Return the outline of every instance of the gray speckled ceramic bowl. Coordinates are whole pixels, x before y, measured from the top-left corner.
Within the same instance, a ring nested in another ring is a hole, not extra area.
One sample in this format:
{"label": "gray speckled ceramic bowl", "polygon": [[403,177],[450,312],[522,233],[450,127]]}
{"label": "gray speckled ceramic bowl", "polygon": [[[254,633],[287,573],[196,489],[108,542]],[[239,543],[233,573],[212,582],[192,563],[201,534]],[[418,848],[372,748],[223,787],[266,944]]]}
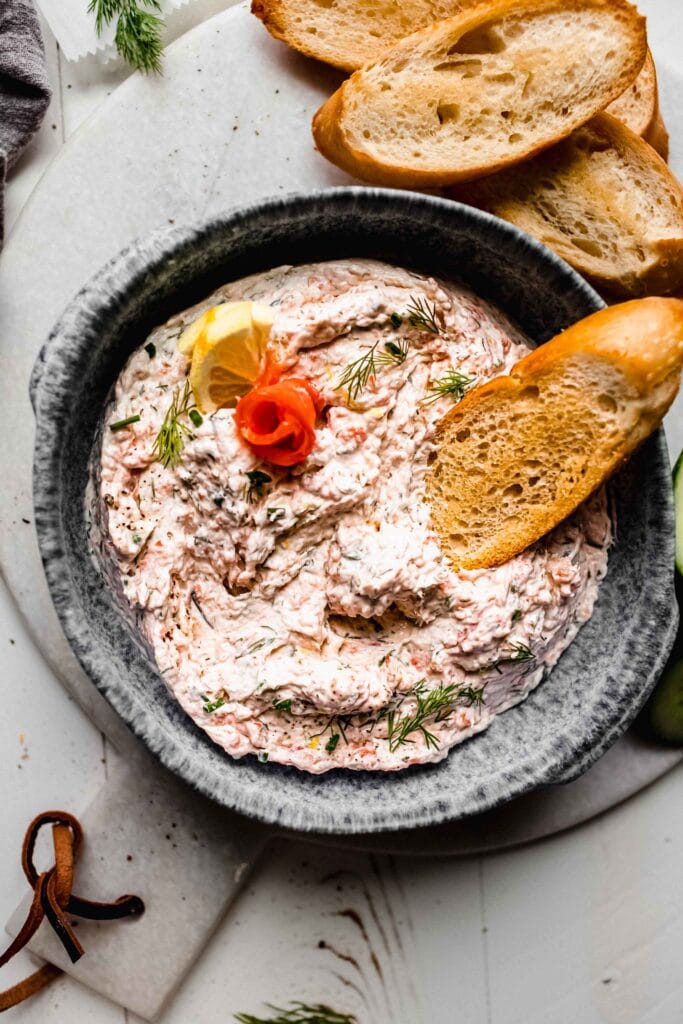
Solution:
{"label": "gray speckled ceramic bowl", "polygon": [[618,522],[617,536],[594,615],[544,683],[523,704],[498,717],[486,732],[454,749],[444,762],[393,774],[338,772],[316,777],[249,757],[235,762],[205,736],[174,702],[112,591],[104,584],[89,551],[84,498],[90,454],[97,441],[106,395],[130,352],[142,342],[150,328],[229,280],[278,265],[347,256],[369,255],[445,276],[458,276],[509,313],[538,344],[602,305],[600,299],[567,265],[516,229],[492,217],[449,201],[410,193],[358,188],[273,200],[190,227],[163,231],[129,247],[95,275],[68,307],[37,360],[30,386],[37,420],[34,474],[35,519],[49,587],[66,635],[86,671],[125,720],[168,767],[221,804],[287,828],[334,833],[367,832],[435,824],[483,811],[542,784],[571,780],[588,768],[622,733],[648,696],[672,644],[676,623],[673,592],[673,519],[669,464],[663,432],[652,438],[611,484]]}

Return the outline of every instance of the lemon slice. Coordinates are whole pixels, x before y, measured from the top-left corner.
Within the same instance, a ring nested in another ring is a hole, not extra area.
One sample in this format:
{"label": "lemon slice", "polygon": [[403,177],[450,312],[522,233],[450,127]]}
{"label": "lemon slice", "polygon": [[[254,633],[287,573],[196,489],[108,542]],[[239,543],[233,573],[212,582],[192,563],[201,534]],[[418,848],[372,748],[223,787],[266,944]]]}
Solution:
{"label": "lemon slice", "polygon": [[273,311],[269,306],[245,301],[221,304],[208,310],[184,331],[178,342],[178,350],[192,359],[190,381],[198,408],[201,412],[210,413],[222,407],[231,406],[252,387],[259,375],[268,336],[273,320]]}

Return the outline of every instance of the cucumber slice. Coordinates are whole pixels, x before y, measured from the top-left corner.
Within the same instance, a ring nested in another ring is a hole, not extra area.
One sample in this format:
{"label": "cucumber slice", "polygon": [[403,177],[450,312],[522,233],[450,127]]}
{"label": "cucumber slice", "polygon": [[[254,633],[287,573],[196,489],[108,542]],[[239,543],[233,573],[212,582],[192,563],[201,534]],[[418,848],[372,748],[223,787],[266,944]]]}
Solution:
{"label": "cucumber slice", "polygon": [[677,572],[683,575],[683,453],[681,453],[675,465],[673,472],[673,480],[675,511],[675,532],[676,536],[675,551],[675,561]]}
{"label": "cucumber slice", "polygon": [[683,745],[683,659],[670,664],[665,671],[650,701],[649,710],[650,725],[653,733],[660,740],[671,745]]}

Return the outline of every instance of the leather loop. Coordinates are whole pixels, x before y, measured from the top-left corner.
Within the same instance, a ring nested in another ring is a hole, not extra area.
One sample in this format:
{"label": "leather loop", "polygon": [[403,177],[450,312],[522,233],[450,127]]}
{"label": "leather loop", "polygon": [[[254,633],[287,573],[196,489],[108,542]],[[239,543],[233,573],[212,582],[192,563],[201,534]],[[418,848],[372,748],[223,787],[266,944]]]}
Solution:
{"label": "leather loop", "polygon": [[[82,827],[75,817],[64,811],[47,811],[35,818],[28,827],[22,847],[22,866],[27,879],[34,892],[28,915],[18,934],[0,957],[0,968],[28,943],[46,917],[73,963],[77,962],[84,953],[67,914],[100,921],[139,915],[144,912],[144,903],[138,896],[125,895],[110,903],[85,900],[71,893],[75,862],[83,841]],[[61,969],[51,964],[46,964],[22,982],[0,993],[0,1013],[39,991],[62,973]],[[33,862],[36,841],[41,828],[51,823],[54,851],[54,866],[39,874]]]}

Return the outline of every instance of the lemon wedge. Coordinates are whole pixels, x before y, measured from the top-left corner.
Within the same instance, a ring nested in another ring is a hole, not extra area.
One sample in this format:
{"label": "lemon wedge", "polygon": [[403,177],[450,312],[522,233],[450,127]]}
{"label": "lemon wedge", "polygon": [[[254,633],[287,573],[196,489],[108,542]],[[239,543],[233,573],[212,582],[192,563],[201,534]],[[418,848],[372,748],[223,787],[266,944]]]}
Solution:
{"label": "lemon wedge", "polygon": [[191,359],[190,381],[198,409],[204,413],[213,412],[222,407],[231,406],[254,385],[259,376],[268,337],[273,321],[273,310],[267,305],[245,301],[217,305],[208,310],[188,327],[179,338],[177,349]]}

